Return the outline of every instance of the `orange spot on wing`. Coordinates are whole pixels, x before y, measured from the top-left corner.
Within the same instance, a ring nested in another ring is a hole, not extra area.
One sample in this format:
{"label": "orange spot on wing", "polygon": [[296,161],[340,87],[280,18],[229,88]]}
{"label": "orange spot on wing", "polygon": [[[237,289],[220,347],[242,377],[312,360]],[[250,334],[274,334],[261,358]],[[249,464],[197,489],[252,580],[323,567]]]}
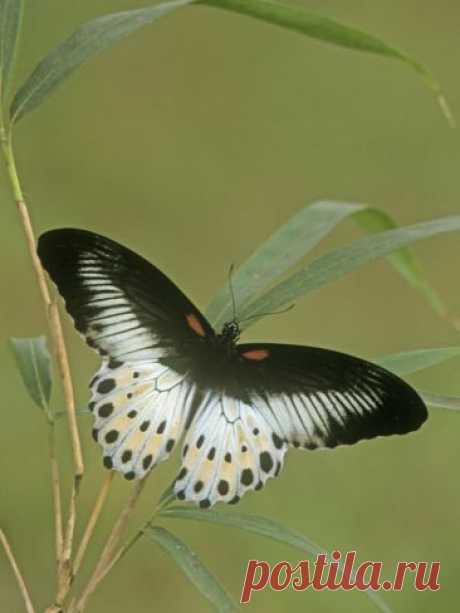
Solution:
{"label": "orange spot on wing", "polygon": [[247,359],[258,361],[262,360],[268,357],[269,355],[269,350],[259,349],[257,350],[252,350],[242,353],[242,356],[246,358]]}
{"label": "orange spot on wing", "polygon": [[191,313],[193,314],[187,314],[186,317],[187,322],[189,326],[196,334],[200,336],[205,337],[206,334],[204,329],[201,323],[195,314]]}

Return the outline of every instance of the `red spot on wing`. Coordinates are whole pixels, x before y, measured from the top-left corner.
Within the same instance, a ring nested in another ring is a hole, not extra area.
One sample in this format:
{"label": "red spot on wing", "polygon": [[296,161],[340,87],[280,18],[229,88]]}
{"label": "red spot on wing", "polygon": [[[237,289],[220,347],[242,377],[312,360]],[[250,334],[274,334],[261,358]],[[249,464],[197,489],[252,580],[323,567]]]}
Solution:
{"label": "red spot on wing", "polygon": [[189,326],[196,334],[200,336],[205,337],[206,334],[204,329],[201,323],[195,314],[191,313],[186,315],[186,319]]}
{"label": "red spot on wing", "polygon": [[262,360],[268,357],[269,355],[269,351],[264,349],[259,349],[255,350],[251,350],[243,353],[241,355],[247,359],[258,361]]}

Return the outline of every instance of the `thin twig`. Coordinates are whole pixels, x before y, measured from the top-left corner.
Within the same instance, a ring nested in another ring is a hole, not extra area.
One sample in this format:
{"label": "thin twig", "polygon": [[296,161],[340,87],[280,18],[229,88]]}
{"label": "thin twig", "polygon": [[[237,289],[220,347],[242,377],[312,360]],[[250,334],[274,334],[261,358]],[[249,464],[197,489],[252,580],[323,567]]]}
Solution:
{"label": "thin twig", "polygon": [[65,533],[61,560],[60,561],[58,585],[55,601],[56,606],[62,606],[63,603],[70,589],[72,583],[71,560],[73,541],[75,529],[76,515],[76,500],[78,495],[79,479],[75,477],[73,484],[69,505],[68,519]]}
{"label": "thin twig", "polygon": [[94,591],[99,583],[108,572],[103,572],[108,565],[114,566],[111,562],[113,554],[119,540],[123,534],[130,516],[136,504],[146,482],[146,479],[141,479],[135,486],[132,493],[114,525],[98,561],[95,569],[88,583],[76,605],[76,612],[81,613],[85,608],[87,599]]}
{"label": "thin twig", "polygon": [[[91,592],[88,592],[88,596],[95,590],[97,586],[120,560],[122,559],[144,534],[146,529],[150,524],[153,518],[146,522],[140,530],[128,541],[121,546],[117,551],[101,569],[95,578],[94,585],[92,588]],[[75,602],[74,601],[69,609],[68,613],[74,613]],[[81,611],[84,609],[80,609],[77,611]]]}
{"label": "thin twig", "polygon": [[158,503],[153,515],[148,519],[133,537],[119,548],[117,552],[112,558],[107,566],[103,569],[101,579],[110,571],[113,567],[137,542],[145,533],[146,529],[151,525],[157,515],[171,500],[175,498],[175,495],[170,493],[163,501]]}
{"label": "thin twig", "polygon": [[69,510],[64,540],[64,546],[62,552],[62,561],[65,563],[70,562],[70,558],[72,557],[72,553],[73,539],[75,531],[76,509],[76,503],[78,494],[79,484],[80,483],[77,477],[75,477],[72,487],[72,491],[70,495]]}
{"label": "thin twig", "polygon": [[36,246],[34,234],[30,217],[27,207],[23,199],[22,200],[22,193],[20,198],[16,198],[16,205],[22,223],[28,249],[30,255],[42,298],[47,309],[51,303],[51,298],[42,266],[40,261],[36,252]]}
{"label": "thin twig", "polygon": [[74,562],[72,575],[75,576],[79,570],[89,542],[93,534],[95,527],[108,496],[115,472],[109,471],[106,475],[101,487],[94,507],[89,519],[80,544]]}
{"label": "thin twig", "polygon": [[27,587],[19,569],[11,548],[4,532],[0,528],[0,540],[3,546],[8,559],[10,563],[16,578],[21,593],[23,597],[25,606],[27,613],[36,613],[30,597]]}
{"label": "thin twig", "polygon": [[144,534],[147,527],[150,523],[150,519],[135,535],[135,536],[118,549],[118,550],[99,574],[98,583],[103,579],[114,566],[137,542]]}
{"label": "thin twig", "polygon": [[51,473],[52,492],[53,498],[53,504],[55,524],[55,542],[56,550],[57,570],[59,575],[59,570],[60,562],[62,558],[63,544],[64,539],[63,534],[62,507],[58,464],[56,455],[55,432],[55,425],[52,419],[49,421],[48,442],[49,454]]}
{"label": "thin twig", "polygon": [[53,306],[46,280],[45,274],[36,250],[36,241],[28,209],[25,202],[17,173],[11,139],[11,131],[7,134],[2,126],[0,132],[0,138],[14,198],[22,224],[28,249],[46,310],[46,314],[49,320],[58,363],[62,378],[69,419],[69,425],[71,433],[74,457],[75,471],[76,475],[81,476],[84,470],[80,440],[76,423],[73,387],[62,328],[57,308]]}
{"label": "thin twig", "polygon": [[70,498],[67,521],[60,559],[58,561],[58,582],[54,605],[59,608],[63,603],[70,589],[72,582],[72,568],[71,560],[77,513],[77,498],[84,469],[81,446],[76,415],[75,400],[70,369],[59,312],[56,303],[51,303],[48,308],[48,313],[55,352],[63,387],[68,419],[69,429],[71,434],[74,465],[74,476]]}
{"label": "thin twig", "polygon": [[49,304],[49,315],[51,327],[53,332],[56,355],[57,360],[61,377],[68,415],[69,428],[71,433],[74,463],[75,476],[80,479],[83,474],[84,469],[81,445],[76,414],[75,400],[68,357],[60,318],[58,309],[55,303]]}

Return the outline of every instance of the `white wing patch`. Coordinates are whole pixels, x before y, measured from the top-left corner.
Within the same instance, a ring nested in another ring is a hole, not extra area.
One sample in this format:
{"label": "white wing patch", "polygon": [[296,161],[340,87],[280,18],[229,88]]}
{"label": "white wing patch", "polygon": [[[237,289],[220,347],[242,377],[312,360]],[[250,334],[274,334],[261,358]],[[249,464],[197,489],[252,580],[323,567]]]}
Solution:
{"label": "white wing patch", "polygon": [[[84,252],[79,255],[77,263],[77,274],[82,287],[93,296],[86,301],[83,308],[86,324],[85,329],[80,329],[90,346],[102,349],[103,354],[108,354],[115,360],[119,359],[132,361],[139,360],[157,359],[171,354],[171,347],[169,346],[140,321],[134,304],[130,301],[123,288],[117,286],[111,275],[106,262],[101,263],[100,259],[94,254],[90,252]],[[116,260],[112,266],[116,268]]]}
{"label": "white wing patch", "polygon": [[92,397],[89,406],[95,417],[93,436],[103,448],[103,462],[107,468],[119,471],[129,480],[143,478],[154,466],[168,458],[182,434],[194,394],[194,387],[187,378],[186,374],[181,374],[159,363],[151,362],[121,363],[111,360],[104,362],[91,383]]}
{"label": "white wing patch", "polygon": [[270,394],[267,398],[254,394],[251,399],[252,404],[267,420],[273,429],[282,439],[287,441],[296,448],[314,449],[320,447],[332,447],[338,444],[335,440],[335,434],[338,429],[346,433],[351,421],[359,421],[364,417],[380,409],[384,403],[383,393],[378,387],[374,390],[366,389],[357,386],[347,391],[340,391],[333,390],[323,391]]}
{"label": "white wing patch", "polygon": [[281,469],[287,445],[273,430],[268,421],[253,406],[246,404],[241,400],[211,392],[203,402],[194,419],[184,442],[182,466],[175,483],[174,490],[179,499],[192,501],[204,508],[209,507],[219,501],[235,504],[247,491],[260,489],[269,478],[277,476]]}

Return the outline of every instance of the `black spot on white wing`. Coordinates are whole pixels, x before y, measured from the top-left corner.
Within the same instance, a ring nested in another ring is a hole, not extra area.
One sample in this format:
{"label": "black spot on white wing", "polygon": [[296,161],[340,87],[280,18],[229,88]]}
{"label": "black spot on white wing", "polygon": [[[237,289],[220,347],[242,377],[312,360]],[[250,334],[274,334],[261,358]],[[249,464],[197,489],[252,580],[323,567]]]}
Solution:
{"label": "black spot on white wing", "polygon": [[184,442],[183,463],[175,483],[175,492],[179,499],[192,501],[204,508],[211,506],[220,501],[235,504],[247,491],[260,489],[268,479],[278,475],[281,469],[287,445],[272,428],[269,423],[255,408],[236,398],[215,393],[210,401],[200,407],[191,425]]}
{"label": "black spot on white wing", "polygon": [[142,478],[152,468],[169,457],[183,433],[186,420],[191,407],[195,391],[186,374],[178,373],[159,363],[141,362],[129,363],[111,362],[105,362],[93,380],[91,406],[95,417],[94,430],[96,439],[103,448],[103,462],[106,467],[120,472],[128,479]]}

